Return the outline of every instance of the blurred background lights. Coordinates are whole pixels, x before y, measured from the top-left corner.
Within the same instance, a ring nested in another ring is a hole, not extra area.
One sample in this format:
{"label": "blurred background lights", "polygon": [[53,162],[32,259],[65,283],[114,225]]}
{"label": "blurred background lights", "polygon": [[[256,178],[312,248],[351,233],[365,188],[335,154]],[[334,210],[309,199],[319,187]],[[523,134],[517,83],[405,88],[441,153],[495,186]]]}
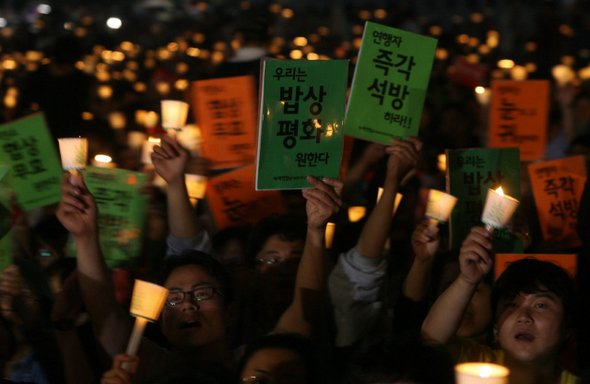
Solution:
{"label": "blurred background lights", "polygon": [[46,15],[50,13],[51,13],[51,6],[50,6],[47,4],[39,4],[37,7],[37,11],[42,14]]}
{"label": "blurred background lights", "polygon": [[499,68],[510,69],[515,65],[514,61],[509,59],[503,59],[498,61],[497,65]]}
{"label": "blurred background lights", "polygon": [[116,17],[112,17],[108,19],[106,23],[107,27],[111,29],[119,29],[122,25],[122,20]]}
{"label": "blurred background lights", "polygon": [[6,27],[7,23],[7,20],[4,18],[0,17],[0,28],[2,28]]}

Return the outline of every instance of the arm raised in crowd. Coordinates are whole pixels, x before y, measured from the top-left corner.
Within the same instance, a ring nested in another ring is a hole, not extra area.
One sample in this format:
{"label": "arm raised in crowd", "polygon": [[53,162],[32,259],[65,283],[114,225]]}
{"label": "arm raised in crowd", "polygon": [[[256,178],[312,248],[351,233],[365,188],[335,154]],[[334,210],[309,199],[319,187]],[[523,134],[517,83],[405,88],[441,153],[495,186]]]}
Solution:
{"label": "arm raised in crowd", "polygon": [[392,143],[396,146],[390,146],[386,148],[386,152],[389,156],[385,181],[381,198],[373,210],[364,226],[357,244],[357,250],[363,256],[369,258],[376,258],[380,257],[386,240],[390,234],[391,223],[392,215],[396,194],[402,181],[411,170],[416,166],[419,159],[422,146],[421,141],[412,137],[408,137],[406,141],[391,139]]}
{"label": "arm raised in crowd", "polygon": [[384,280],[387,266],[386,260],[381,257],[386,240],[390,234],[393,209],[396,194],[402,181],[417,164],[423,144],[417,139],[409,137],[407,141],[392,139],[393,146],[387,147],[385,152],[389,155],[384,190],[380,199],[372,211],[364,226],[356,246],[339,257],[338,262],[329,277],[329,287],[330,295],[334,309],[337,331],[336,344],[340,347],[349,346],[364,336],[376,321],[380,312],[379,293]]}
{"label": "arm raised in crowd", "polygon": [[493,261],[490,254],[492,250],[491,234],[482,227],[473,227],[470,233],[462,244],[459,257],[461,272],[455,281],[439,296],[429,312],[422,326],[422,336],[425,341],[441,344],[445,344],[450,348],[453,355],[457,358],[458,352],[455,334],[459,328],[465,312],[476,290],[478,285],[493,266]]}
{"label": "arm raised in crowd", "polygon": [[185,181],[185,175],[189,158],[189,152],[179,144],[176,139],[164,136],[160,146],[155,146],[151,157],[157,173],[167,182],[167,202],[168,222],[170,233],[168,240],[168,254],[175,254],[180,253],[185,249],[196,249],[208,253],[213,252],[208,236],[202,229],[189,197]]}
{"label": "arm raised in crowd", "polygon": [[76,247],[78,279],[83,300],[91,319],[97,339],[111,357],[125,349],[133,325],[132,319],[118,303],[116,299],[114,284],[111,277],[111,273],[103,257],[99,242],[97,221],[98,213],[96,202],[86,186],[81,175],[77,175],[76,186],[70,182],[71,175],[66,173],[62,179],[61,188],[62,195],[56,215],[64,227],[73,234]]}
{"label": "arm raised in crowd", "polygon": [[171,235],[177,238],[184,239],[195,237],[200,233],[200,227],[198,221],[188,195],[185,180],[185,173],[189,157],[188,153],[175,139],[163,136],[160,146],[155,146],[151,157],[157,173],[168,183],[167,194],[168,221]]}
{"label": "arm raised in crowd", "polygon": [[275,327],[276,332],[296,332],[308,337],[312,335],[314,326],[325,307],[324,292],[327,276],[329,272],[329,258],[325,251],[325,230],[329,219],[338,212],[342,204],[341,195],[344,183],[340,179],[327,178],[320,180],[308,175],[307,181],[316,188],[302,190],[303,197],[307,200],[306,206],[307,222],[307,235],[303,253],[297,273],[294,297],[293,303],[286,310]]}
{"label": "arm raised in crowd", "polygon": [[432,268],[440,242],[439,229],[437,226],[432,233],[426,221],[418,225],[412,234],[411,242],[415,256],[414,260],[403,285],[403,295],[407,298],[415,302],[420,302],[425,298],[430,287],[431,275]]}

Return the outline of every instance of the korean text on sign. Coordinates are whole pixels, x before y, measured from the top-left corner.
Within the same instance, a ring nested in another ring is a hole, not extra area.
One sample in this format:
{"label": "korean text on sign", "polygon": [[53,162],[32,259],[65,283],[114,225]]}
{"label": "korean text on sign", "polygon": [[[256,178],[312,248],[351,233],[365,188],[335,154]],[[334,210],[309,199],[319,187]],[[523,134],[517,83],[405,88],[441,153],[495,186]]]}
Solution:
{"label": "korean text on sign", "polygon": [[533,163],[529,165],[529,174],[531,181],[535,203],[545,241],[565,247],[576,247],[581,245],[577,230],[577,219],[580,202],[586,180],[586,172],[583,156],[575,156],[562,159],[539,163]]}
{"label": "korean text on sign", "polygon": [[61,196],[60,185],[62,174],[62,169],[54,141],[50,134],[42,114],[37,114],[0,126],[0,165],[11,165],[11,183],[18,203],[25,211],[58,202]]}
{"label": "korean text on sign", "polygon": [[[451,215],[450,223],[451,227],[451,241],[453,249],[459,247],[473,226],[481,224],[481,217],[488,189],[496,189],[501,186],[506,194],[520,200],[520,167],[519,150],[515,147],[505,149],[481,149],[447,150],[447,192],[459,199]],[[494,231],[494,248],[506,252],[521,251],[522,243],[507,229]]]}
{"label": "korean text on sign", "polygon": [[392,137],[404,139],[408,136],[416,136],[432,67],[437,41],[431,38],[369,22],[366,22],[359,58],[356,67],[346,118],[346,134],[364,139],[389,144]]}
{"label": "korean text on sign", "polygon": [[259,134],[256,185],[256,190],[306,188],[310,186],[306,179],[309,174],[318,177],[339,177],[339,172],[343,138],[342,126],[343,122],[348,62],[343,60],[327,61],[286,61],[270,60],[264,62]]}
{"label": "korean text on sign", "polygon": [[216,229],[220,230],[229,226],[236,226],[254,224],[264,217],[273,214],[280,214],[285,212],[280,191],[254,191],[254,176],[255,170],[253,165],[237,169],[209,179],[207,186],[207,200],[215,222]]}
{"label": "korean text on sign", "polygon": [[256,101],[254,79],[250,76],[235,77],[197,81],[193,83],[193,98],[195,118],[201,130],[203,141],[202,147],[204,156],[210,161],[210,168],[216,169],[237,167],[254,163],[255,156],[256,114]]}
{"label": "korean text on sign", "polygon": [[111,267],[128,268],[136,266],[141,254],[147,206],[147,196],[140,191],[149,183],[147,174],[117,169],[110,169],[94,167],[88,167],[84,172],[84,178],[89,190],[95,198],[99,209],[98,226],[99,224],[101,247],[107,263]]}
{"label": "korean text on sign", "polygon": [[489,146],[493,148],[510,147],[519,147],[521,151],[521,160],[526,161],[534,161],[539,159],[544,155],[547,141],[547,125],[549,101],[550,82],[543,80],[533,81],[492,81],[492,98],[490,110],[489,139]]}

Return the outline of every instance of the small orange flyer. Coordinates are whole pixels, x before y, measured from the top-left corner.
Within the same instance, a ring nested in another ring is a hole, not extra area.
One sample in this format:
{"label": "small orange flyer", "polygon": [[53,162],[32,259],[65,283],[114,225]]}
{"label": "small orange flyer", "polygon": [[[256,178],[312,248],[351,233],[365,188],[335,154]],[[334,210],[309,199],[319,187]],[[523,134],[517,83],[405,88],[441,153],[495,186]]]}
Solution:
{"label": "small orange flyer", "polygon": [[256,117],[256,99],[254,79],[250,76],[235,77],[196,81],[192,83],[192,103],[196,121],[201,131],[203,142],[202,147],[203,155],[211,162],[210,168],[215,169],[238,167],[254,163],[257,122]]}
{"label": "small orange flyer", "polygon": [[586,181],[586,173],[584,159],[582,155],[538,163],[530,163],[528,167],[536,208],[545,241],[557,244],[564,247],[576,247],[581,245],[577,232],[577,216],[581,199]]}
{"label": "small orange flyer", "polygon": [[249,224],[254,224],[266,216],[285,213],[285,209],[281,194],[279,190],[263,191],[256,191],[254,187],[255,169],[254,164],[233,170],[208,180],[207,185],[206,198],[213,216],[218,231],[230,226],[239,226]]}
{"label": "small orange flyer", "polygon": [[541,159],[545,153],[547,141],[547,130],[550,95],[550,82],[546,80],[533,80],[529,81],[492,81],[492,98],[489,113],[489,138],[488,147],[493,148],[520,147],[521,161],[535,161]]}
{"label": "small orange flyer", "polygon": [[496,254],[495,259],[495,278],[497,279],[506,269],[510,264],[518,260],[529,258],[539,259],[538,260],[551,262],[566,270],[571,277],[574,278],[577,272],[577,254]]}

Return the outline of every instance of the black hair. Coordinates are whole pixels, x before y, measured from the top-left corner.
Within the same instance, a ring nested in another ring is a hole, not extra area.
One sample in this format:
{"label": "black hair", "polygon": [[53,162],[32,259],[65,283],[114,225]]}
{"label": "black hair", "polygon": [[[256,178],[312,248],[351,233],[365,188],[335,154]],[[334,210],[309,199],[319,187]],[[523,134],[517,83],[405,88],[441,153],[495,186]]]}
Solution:
{"label": "black hair", "polygon": [[308,384],[313,384],[321,382],[320,377],[320,371],[318,361],[319,358],[316,353],[317,349],[312,341],[298,333],[277,333],[266,335],[254,340],[247,345],[243,355],[238,364],[238,373],[241,377],[246,365],[252,356],[260,350],[277,348],[278,349],[286,349],[295,352],[302,360],[306,368],[306,376]]}
{"label": "black hair", "polygon": [[18,266],[25,285],[36,297],[38,301],[42,316],[47,320],[50,316],[53,305],[54,298],[48,281],[42,268],[34,262],[22,257],[14,257],[14,264]]}
{"label": "black hair", "polygon": [[64,64],[73,65],[79,60],[80,60],[83,54],[83,49],[77,37],[71,34],[64,34],[56,39],[51,48],[50,53],[56,63]]}
{"label": "black hair", "polygon": [[447,350],[440,346],[427,345],[418,337],[386,337],[379,340],[362,351],[353,359],[350,366],[349,379],[349,384],[362,384],[408,382],[420,384],[451,384],[455,383],[454,370],[454,363]]}
{"label": "black hair", "polygon": [[67,242],[69,233],[68,231],[57,218],[55,214],[44,217],[32,230],[32,237],[40,239],[58,251],[62,252]]}
{"label": "black hair", "polygon": [[283,240],[288,241],[305,240],[307,231],[306,222],[299,217],[292,214],[285,214],[283,215],[266,217],[259,221],[253,228],[248,242],[247,253],[248,262],[253,266],[256,256],[263,247],[268,238],[274,235],[278,235]]}
{"label": "black hair", "polygon": [[208,274],[215,278],[220,283],[220,290],[225,298],[225,306],[234,301],[235,294],[233,286],[233,282],[227,271],[219,261],[207,253],[195,250],[185,250],[180,256],[170,256],[164,260],[163,264],[160,270],[160,275],[157,281],[159,285],[164,285],[170,274],[177,268],[189,265],[195,265],[204,268]]}
{"label": "black hair", "polygon": [[219,363],[206,361],[196,361],[192,360],[188,361],[183,360],[168,368],[165,373],[149,381],[149,384],[235,384],[237,381],[233,372],[226,367]]}
{"label": "black hair", "polygon": [[492,290],[491,297],[491,302],[493,318],[497,321],[497,317],[501,314],[498,311],[498,303],[502,300],[511,299],[517,296],[521,293],[531,294],[536,293],[549,292],[555,294],[562,302],[564,310],[564,323],[565,329],[570,329],[575,328],[577,318],[576,314],[577,302],[577,295],[573,280],[564,269],[553,263],[532,258],[526,258],[514,262],[510,264],[497,280]]}

